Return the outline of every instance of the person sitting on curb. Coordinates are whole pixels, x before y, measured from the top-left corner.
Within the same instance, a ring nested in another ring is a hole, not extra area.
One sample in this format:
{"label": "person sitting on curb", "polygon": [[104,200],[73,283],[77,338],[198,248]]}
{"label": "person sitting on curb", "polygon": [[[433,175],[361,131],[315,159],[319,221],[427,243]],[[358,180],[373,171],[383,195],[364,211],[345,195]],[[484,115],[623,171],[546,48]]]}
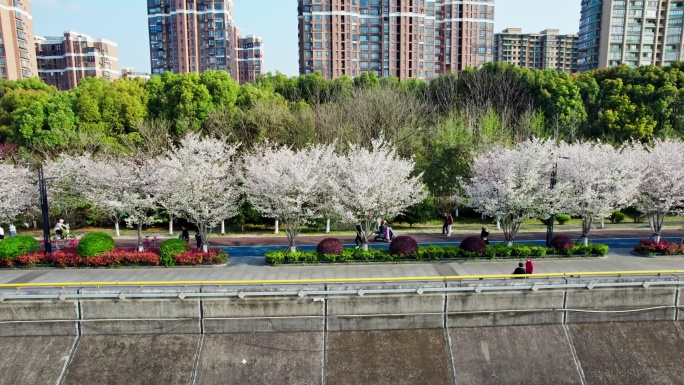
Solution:
{"label": "person sitting on curb", "polygon": [[[517,267],[512,274],[515,275],[522,275],[527,274],[526,270],[525,270],[523,262],[520,262]],[[521,278],[525,278],[523,277],[518,277]]]}

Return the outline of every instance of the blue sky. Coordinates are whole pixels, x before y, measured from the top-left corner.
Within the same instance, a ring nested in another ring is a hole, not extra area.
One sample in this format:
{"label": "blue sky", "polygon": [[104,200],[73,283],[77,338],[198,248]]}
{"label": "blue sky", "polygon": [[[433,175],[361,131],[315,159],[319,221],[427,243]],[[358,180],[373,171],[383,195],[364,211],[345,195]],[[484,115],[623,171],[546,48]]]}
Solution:
{"label": "blue sky", "polygon": [[[146,0],[31,0],[35,35],[50,36],[60,36],[68,29],[100,38],[104,38],[118,43],[120,67],[134,67],[137,71],[148,72],[150,68],[148,42]],[[234,0],[234,21],[245,35],[254,34],[264,37],[265,49],[266,71],[279,71],[291,76],[298,75],[297,18],[296,0]],[[538,32],[544,29],[558,28],[563,33],[576,33],[578,29],[580,0],[496,0],[495,16],[496,32],[508,27],[521,27],[526,32]]]}

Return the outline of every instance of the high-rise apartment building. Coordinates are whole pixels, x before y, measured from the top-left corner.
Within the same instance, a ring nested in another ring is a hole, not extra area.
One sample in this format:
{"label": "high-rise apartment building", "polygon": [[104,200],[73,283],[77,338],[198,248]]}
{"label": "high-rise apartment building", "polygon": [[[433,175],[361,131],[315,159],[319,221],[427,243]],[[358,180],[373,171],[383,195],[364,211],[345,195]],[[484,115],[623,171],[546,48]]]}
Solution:
{"label": "high-rise apartment building", "polygon": [[66,31],[63,36],[51,37],[44,37],[36,36],[35,41],[35,50],[38,67],[38,74],[45,83],[56,87],[61,90],[69,90],[75,88],[81,79],[88,77],[99,77],[112,80],[119,78],[118,51],[117,44],[105,39],[96,39],[87,35],[71,31]]}
{"label": "high-rise apartment building", "polygon": [[633,67],[644,65],[664,66],[683,59],[683,39],[684,1],[680,0],[582,0],[579,39],[579,72],[611,67],[623,64]]}
{"label": "high-rise apartment building", "polygon": [[148,0],[148,21],[152,75],[169,71],[176,73],[198,73],[208,70],[224,70],[230,73],[234,78],[239,81],[237,63],[234,59],[234,54],[237,43],[237,31],[233,22],[233,0]]}
{"label": "high-rise apartment building", "polygon": [[450,71],[458,72],[469,66],[477,66],[493,61],[494,0],[303,0],[298,0],[299,34],[299,62],[301,74],[320,72],[325,78],[335,78],[343,75],[358,76],[365,72],[375,72],[379,77],[392,75],[402,79],[413,78],[430,79]]}
{"label": "high-rise apartment building", "polygon": [[255,81],[257,77],[263,73],[264,63],[263,41],[261,37],[250,35],[238,38],[237,52],[236,57],[238,62],[239,76],[239,82],[242,84]]}
{"label": "high-rise apartment building", "polygon": [[578,50],[579,45],[578,34],[561,35],[557,29],[549,29],[536,33],[524,34],[520,28],[508,28],[499,33],[495,34],[494,51],[494,61],[512,63],[518,66],[533,69],[552,69],[563,72],[577,72]]}
{"label": "high-rise apartment building", "polygon": [[151,76],[149,73],[139,72],[134,71],[134,68],[130,67],[126,67],[121,69],[121,78],[127,79],[131,79],[140,78],[145,80],[149,80]]}
{"label": "high-rise apartment building", "polygon": [[34,38],[33,25],[29,0],[0,0],[0,78],[11,80],[24,79],[37,76],[37,66],[33,46]]}

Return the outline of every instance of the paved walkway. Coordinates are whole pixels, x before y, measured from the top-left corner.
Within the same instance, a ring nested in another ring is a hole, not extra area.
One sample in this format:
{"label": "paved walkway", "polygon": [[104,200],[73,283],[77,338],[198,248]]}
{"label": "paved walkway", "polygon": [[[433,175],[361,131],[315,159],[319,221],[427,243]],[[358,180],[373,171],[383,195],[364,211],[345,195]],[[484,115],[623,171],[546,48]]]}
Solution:
{"label": "paved walkway", "polygon": [[[112,282],[150,281],[279,280],[347,278],[375,278],[510,274],[518,262],[513,260],[498,262],[419,263],[411,264],[350,264],[295,266],[265,266],[263,256],[241,256],[231,258],[228,267],[177,267],[173,268],[151,267],[107,269],[59,269],[55,268],[0,270],[0,283]],[[555,260],[538,260],[535,264],[535,273],[595,272],[661,270],[684,270],[684,257],[660,258],[638,257],[630,254],[631,247],[641,238],[648,238],[651,232],[637,231],[622,232],[612,231],[598,231],[593,234],[594,239],[619,237],[624,239],[606,239],[606,243],[612,242],[617,245],[605,258]],[[259,245],[264,246],[287,245],[287,238],[283,236],[259,237],[216,238],[212,245],[235,246]],[[437,235],[414,235],[420,243],[457,242],[462,239]],[[324,236],[304,236],[299,238],[299,245],[310,245],[318,243]],[[546,234],[526,233],[520,236],[520,240],[542,240]],[[121,246],[135,243],[134,239],[121,239],[116,242]],[[353,243],[353,238],[341,237],[345,243]],[[671,236],[678,237],[674,231]],[[572,238],[579,235],[571,233]]]}
{"label": "paved walkway", "polygon": [[[442,263],[397,264],[312,265],[308,266],[263,266],[263,257],[245,257],[232,259],[229,265],[224,267],[130,268],[108,269],[40,269],[0,270],[0,283],[100,282],[111,281],[193,281],[220,280],[286,280],[301,279],[418,277],[452,275],[477,275],[510,274],[515,267],[517,261]],[[606,258],[538,261],[535,264],[535,273],[556,273],[602,271],[680,270],[684,270],[684,257],[674,258],[647,258],[630,255],[626,250],[610,253]]]}

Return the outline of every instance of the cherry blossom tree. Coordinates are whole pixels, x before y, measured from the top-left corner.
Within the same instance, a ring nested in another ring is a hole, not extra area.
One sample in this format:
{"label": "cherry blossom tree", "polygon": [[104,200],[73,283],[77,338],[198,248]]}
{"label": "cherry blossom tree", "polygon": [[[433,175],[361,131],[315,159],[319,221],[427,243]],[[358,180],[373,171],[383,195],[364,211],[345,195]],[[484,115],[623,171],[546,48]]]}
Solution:
{"label": "cherry blossom tree", "polygon": [[628,146],[618,149],[608,144],[584,142],[570,144],[562,142],[559,146],[560,157],[557,164],[557,179],[566,183],[561,211],[582,218],[582,237],[585,245],[588,245],[589,235],[594,218],[608,218],[613,211],[627,206],[633,203],[636,197],[641,178],[642,169],[637,151],[638,147]]}
{"label": "cherry blossom tree", "polygon": [[347,156],[340,158],[338,168],[340,173],[338,195],[345,216],[352,220],[360,222],[363,230],[363,249],[368,251],[368,237],[372,230],[373,222],[379,218],[386,217],[395,217],[408,207],[423,200],[426,196],[425,187],[421,181],[422,175],[414,175],[415,162],[411,159],[405,159],[398,156],[393,145],[380,139],[372,140],[370,149],[359,145],[350,144]]}
{"label": "cherry blossom tree", "polygon": [[261,215],[279,220],[283,225],[288,238],[290,251],[296,251],[296,239],[303,224],[323,216],[325,204],[324,198],[335,157],[332,145],[317,144],[300,150],[295,150],[290,147],[275,147],[266,142],[244,156],[242,164],[243,171],[242,178],[248,200]]}
{"label": "cherry blossom tree", "polygon": [[642,162],[644,166],[644,172],[639,189],[638,205],[641,211],[648,213],[650,225],[656,241],[660,242],[663,222],[666,215],[671,212],[682,213],[684,206],[684,142],[671,139],[657,139],[650,145],[644,147]]}
{"label": "cherry blossom tree", "polygon": [[523,221],[530,218],[545,218],[556,212],[561,205],[561,198],[568,182],[560,181],[551,189],[550,179],[553,174],[553,168],[558,156],[557,147],[551,140],[532,139],[518,144],[515,148],[496,147],[475,157],[473,163],[471,180],[462,184],[467,200],[466,205],[474,209],[481,214],[501,220],[505,239],[509,246],[512,244]]}
{"label": "cherry blossom tree", "polygon": [[0,219],[12,221],[26,210],[34,203],[38,202],[38,196],[39,192],[37,180],[33,172],[27,168],[4,163],[0,163],[0,180],[4,184],[0,190]]}
{"label": "cherry blossom tree", "polygon": [[84,185],[83,189],[90,202],[111,212],[126,213],[125,221],[129,227],[137,226],[138,250],[142,252],[143,248],[142,226],[154,222],[154,211],[158,206],[158,191],[163,188],[167,181],[160,178],[156,171],[158,166],[156,162],[141,155],[134,157],[123,159],[105,158],[93,160],[79,170],[79,177]]}
{"label": "cherry blossom tree", "polygon": [[160,179],[165,176],[171,175],[167,183],[162,183],[162,186],[168,186],[168,195],[163,197],[164,204],[177,215],[182,217],[196,224],[201,237],[203,250],[207,251],[209,245],[208,241],[209,229],[218,225],[225,219],[230,219],[238,213],[242,189],[236,176],[236,152],[239,145],[227,145],[220,140],[207,138],[202,140],[198,134],[188,134],[181,142],[179,147],[171,150],[161,159],[157,171]]}
{"label": "cherry blossom tree", "polygon": [[86,202],[85,196],[82,193],[82,180],[78,174],[78,170],[82,169],[81,158],[85,159],[88,156],[79,156],[75,157],[67,155],[62,155],[53,160],[48,160],[44,167],[44,171],[46,179],[46,186],[48,194],[48,200],[50,207],[59,211],[61,216],[66,220],[67,225],[70,223],[71,213]]}

